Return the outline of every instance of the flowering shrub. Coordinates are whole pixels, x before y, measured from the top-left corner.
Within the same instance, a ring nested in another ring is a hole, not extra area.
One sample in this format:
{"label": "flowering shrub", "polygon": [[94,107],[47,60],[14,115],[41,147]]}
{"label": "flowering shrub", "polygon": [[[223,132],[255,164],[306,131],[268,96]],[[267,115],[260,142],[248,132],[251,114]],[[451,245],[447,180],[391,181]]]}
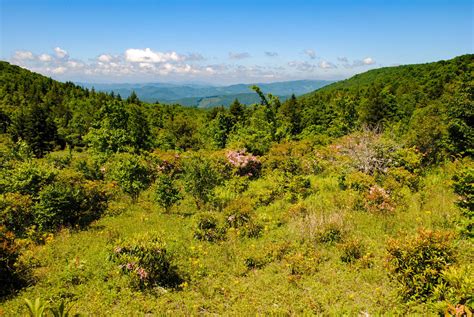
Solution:
{"label": "flowering shrub", "polygon": [[395,209],[395,205],[393,201],[387,191],[378,185],[373,185],[369,190],[369,191],[365,196],[365,209],[370,212],[374,212],[389,213],[393,212]]}
{"label": "flowering shrub", "polygon": [[261,167],[261,163],[259,159],[255,156],[251,154],[247,154],[245,148],[244,150],[230,151],[225,155],[228,161],[233,167],[237,169],[237,173],[239,176],[243,176],[258,177],[260,173]]}
{"label": "flowering shrub", "polygon": [[151,287],[157,285],[167,287],[174,287],[180,284],[182,281],[170,263],[170,257],[167,251],[165,243],[156,235],[147,233],[142,235],[137,236],[129,240],[117,242],[110,257],[114,262],[118,263],[121,272],[130,276],[132,286],[139,288]]}

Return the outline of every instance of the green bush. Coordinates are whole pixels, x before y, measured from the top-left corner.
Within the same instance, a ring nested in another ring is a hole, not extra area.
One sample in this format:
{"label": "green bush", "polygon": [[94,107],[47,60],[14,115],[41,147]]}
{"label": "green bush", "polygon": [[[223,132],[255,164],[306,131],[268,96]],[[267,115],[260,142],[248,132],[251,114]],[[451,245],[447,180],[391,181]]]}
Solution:
{"label": "green bush", "polygon": [[196,216],[195,222],[194,237],[199,240],[212,242],[223,239],[225,231],[220,225],[220,221],[214,214],[210,213],[201,213]]}
{"label": "green bush", "polygon": [[311,185],[310,181],[307,177],[303,176],[292,176],[289,180],[285,185],[286,196],[288,200],[292,203],[294,203],[301,199],[308,197],[311,193]]}
{"label": "green bush", "polygon": [[390,277],[397,281],[400,287],[400,294],[403,300],[408,301],[424,301],[428,300],[438,286],[446,282],[443,273],[455,260],[454,253],[451,242],[451,235],[448,233],[426,230],[420,230],[418,235],[414,238],[409,238],[401,240],[390,240],[388,246],[388,268]]}
{"label": "green bush", "polygon": [[89,180],[103,180],[104,178],[104,174],[105,168],[101,167],[99,160],[95,159],[91,159],[93,160],[82,160],[78,161],[75,167],[77,171],[81,172],[86,179]]}
{"label": "green bush", "polygon": [[47,166],[41,165],[35,162],[25,162],[20,164],[11,172],[3,171],[7,174],[0,178],[0,192],[17,192],[24,195],[29,195],[36,196],[42,187],[53,182],[57,173],[54,169]]}
{"label": "green bush", "polygon": [[156,179],[155,190],[155,199],[158,204],[168,212],[173,205],[183,198],[182,197],[179,190],[174,183],[172,178],[168,175],[162,174]]}
{"label": "green bush", "polygon": [[111,174],[113,180],[117,182],[122,191],[130,196],[134,202],[136,202],[140,193],[150,185],[152,179],[151,174],[144,161],[140,157],[129,154],[122,154],[115,157],[115,161],[116,161]]}
{"label": "green bush", "polygon": [[34,223],[34,219],[32,207],[33,207],[33,201],[29,195],[22,195],[18,193],[7,193],[0,196],[0,225],[4,226],[9,230],[15,233],[15,235],[19,236],[23,235],[28,228]]}
{"label": "green bush", "polygon": [[19,268],[17,264],[20,254],[20,248],[16,242],[14,233],[6,229],[4,226],[0,225],[0,298],[4,297],[25,284],[25,277],[26,272]]}
{"label": "green bush", "polygon": [[184,162],[184,178],[186,190],[194,197],[196,204],[199,209],[205,204],[211,200],[214,187],[216,187],[221,181],[219,173],[214,167],[211,160],[197,155],[191,157]]}
{"label": "green bush", "polygon": [[360,240],[354,239],[353,239],[346,242],[339,247],[343,250],[342,251],[340,258],[342,262],[347,263],[352,263],[361,258],[362,258],[365,252],[365,247]]}
{"label": "green bush", "polygon": [[83,226],[100,217],[107,205],[107,198],[104,192],[99,189],[94,183],[86,183],[86,187],[74,183],[62,182],[57,182],[43,188],[39,194],[39,201],[34,207],[35,222],[41,231],[55,230],[62,226],[74,226],[76,225]]}
{"label": "green bush", "polygon": [[374,177],[359,171],[356,171],[351,173],[343,174],[339,177],[339,185],[341,189],[352,189],[361,192],[367,191],[371,187],[376,184]]}
{"label": "green bush", "polygon": [[322,227],[317,234],[319,242],[331,244],[334,243],[338,243],[342,241],[343,241],[344,235],[344,231],[339,222],[329,222]]}
{"label": "green bush", "polygon": [[474,168],[467,166],[456,173],[453,178],[454,183],[453,185],[454,191],[459,197],[457,204],[461,211],[464,217],[463,221],[463,226],[462,233],[470,238],[474,237]]}
{"label": "green bush", "polygon": [[169,287],[177,287],[182,281],[175,269],[171,264],[171,257],[166,249],[166,245],[158,235],[153,233],[146,233],[134,237],[128,240],[118,241],[115,245],[110,257],[110,259],[119,265],[121,272],[129,276],[131,280],[131,285],[136,288],[142,289],[148,287],[158,286]]}

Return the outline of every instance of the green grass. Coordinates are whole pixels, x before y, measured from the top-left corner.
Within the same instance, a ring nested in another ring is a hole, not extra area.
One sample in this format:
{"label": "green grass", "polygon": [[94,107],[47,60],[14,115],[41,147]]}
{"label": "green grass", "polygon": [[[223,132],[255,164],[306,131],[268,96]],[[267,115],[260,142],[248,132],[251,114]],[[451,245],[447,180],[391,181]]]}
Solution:
{"label": "green grass", "polygon": [[[405,207],[396,209],[393,214],[377,214],[354,210],[353,205],[358,193],[339,189],[337,176],[311,176],[312,187],[316,189],[313,194],[300,203],[306,207],[306,218],[300,215],[288,216],[288,209],[293,205],[283,198],[256,209],[256,217],[264,226],[261,238],[242,238],[234,231],[228,232],[225,240],[217,242],[204,242],[193,239],[193,214],[197,212],[192,202],[185,202],[166,215],[153,201],[150,190],[142,194],[135,205],[127,196],[119,195],[109,206],[108,214],[95,222],[86,231],[62,230],[44,245],[34,247],[25,254],[25,261],[36,264],[34,268],[36,284],[20,291],[16,296],[1,303],[3,313],[7,315],[26,314],[25,298],[33,299],[39,297],[56,303],[63,299],[74,304],[73,311],[91,315],[199,314],[203,313],[240,315],[255,314],[328,314],[332,315],[368,313],[372,314],[420,312],[433,313],[433,307],[426,305],[411,307],[398,301],[393,283],[389,280],[385,267],[386,246],[388,239],[416,234],[418,228],[454,230],[459,214],[454,204],[455,197],[450,190],[450,173],[449,168],[432,170],[423,180],[424,187],[418,192],[408,192]],[[130,289],[127,279],[108,258],[117,238],[129,238],[140,232],[160,232],[172,257],[172,261],[185,281],[178,289],[157,288],[144,291]],[[333,219],[337,219],[343,230],[343,240],[358,238],[365,248],[365,258],[347,265],[341,261],[341,242],[325,243],[315,240],[302,225],[313,226],[316,231]],[[246,265],[250,257],[260,263],[255,269]],[[314,223],[308,224],[308,219],[315,219]]]}

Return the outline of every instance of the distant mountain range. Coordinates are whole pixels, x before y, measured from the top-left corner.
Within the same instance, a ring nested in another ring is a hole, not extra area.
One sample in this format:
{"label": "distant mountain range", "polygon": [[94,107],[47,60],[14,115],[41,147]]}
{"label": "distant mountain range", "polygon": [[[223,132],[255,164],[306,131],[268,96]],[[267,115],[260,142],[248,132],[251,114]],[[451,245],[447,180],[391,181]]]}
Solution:
{"label": "distant mountain range", "polygon": [[[196,106],[202,108],[208,108],[222,105],[228,106],[237,98],[241,103],[248,104],[258,103],[260,99],[257,94],[253,92],[250,88],[253,84],[239,84],[227,86],[219,86],[192,84],[149,83],[143,84],[101,84],[77,83],[86,88],[93,88],[99,91],[113,92],[120,95],[125,98],[130,95],[133,90],[141,100],[148,102],[157,102],[171,104],[175,103],[187,106]],[[283,101],[293,94],[299,96],[313,91],[332,83],[334,81],[318,80],[298,80],[292,81],[254,84],[261,88],[264,93],[270,93],[280,97]]]}

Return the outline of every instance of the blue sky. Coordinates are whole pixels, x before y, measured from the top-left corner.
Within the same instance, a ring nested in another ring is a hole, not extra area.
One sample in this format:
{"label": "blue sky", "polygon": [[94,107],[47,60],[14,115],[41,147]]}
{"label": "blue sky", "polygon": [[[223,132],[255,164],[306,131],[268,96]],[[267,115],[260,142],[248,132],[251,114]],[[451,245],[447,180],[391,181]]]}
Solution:
{"label": "blue sky", "polygon": [[101,1],[52,0],[46,1],[1,0],[0,58],[60,80],[96,82],[205,82],[218,84],[279,81],[298,79],[341,79],[373,68],[402,64],[435,61],[473,52],[473,2],[464,0],[336,1],[256,1],[205,1],[133,1],[129,0]]}

